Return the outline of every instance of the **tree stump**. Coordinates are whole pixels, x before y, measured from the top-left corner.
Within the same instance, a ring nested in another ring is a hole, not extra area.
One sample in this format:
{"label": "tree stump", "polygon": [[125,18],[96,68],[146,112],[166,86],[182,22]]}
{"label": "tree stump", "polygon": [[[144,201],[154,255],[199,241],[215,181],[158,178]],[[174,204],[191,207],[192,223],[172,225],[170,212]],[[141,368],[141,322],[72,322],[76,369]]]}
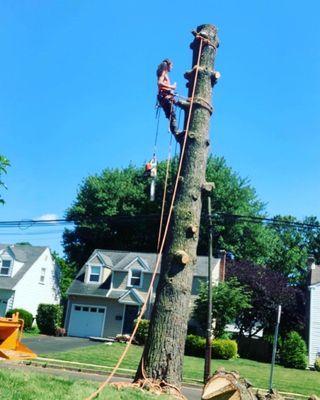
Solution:
{"label": "tree stump", "polygon": [[230,372],[220,369],[209,379],[204,388],[202,396],[202,400],[273,400],[283,400],[283,397],[274,390],[265,394],[253,391],[251,383],[242,377],[236,372]]}

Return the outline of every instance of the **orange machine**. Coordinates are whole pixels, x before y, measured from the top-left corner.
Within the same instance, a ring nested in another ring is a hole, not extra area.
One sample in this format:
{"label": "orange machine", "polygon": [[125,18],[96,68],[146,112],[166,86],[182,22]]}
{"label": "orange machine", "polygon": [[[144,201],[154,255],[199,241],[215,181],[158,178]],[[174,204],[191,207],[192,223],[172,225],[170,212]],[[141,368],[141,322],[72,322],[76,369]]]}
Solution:
{"label": "orange machine", "polygon": [[37,356],[33,351],[23,344],[21,342],[22,335],[24,323],[23,319],[19,319],[19,313],[17,313],[12,315],[12,318],[0,318],[0,359],[13,360],[19,360],[36,358]]}

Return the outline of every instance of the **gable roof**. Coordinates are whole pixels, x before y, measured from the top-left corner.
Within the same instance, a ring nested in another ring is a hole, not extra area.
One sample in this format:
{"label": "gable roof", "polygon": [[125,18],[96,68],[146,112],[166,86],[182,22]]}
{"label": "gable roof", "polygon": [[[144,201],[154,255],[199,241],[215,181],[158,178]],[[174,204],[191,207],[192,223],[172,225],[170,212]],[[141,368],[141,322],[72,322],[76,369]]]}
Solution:
{"label": "gable roof", "polygon": [[314,285],[320,283],[320,265],[315,265],[315,268],[311,269],[311,285]]}
{"label": "gable roof", "polygon": [[[153,253],[149,253],[135,252],[124,251],[106,250],[99,249],[95,251],[97,251],[104,257],[109,257],[112,264],[110,268],[114,271],[126,271],[126,267],[135,260],[140,258],[149,268],[151,273],[153,272],[156,264],[157,254]],[[194,276],[206,277],[208,272],[208,258],[204,256],[197,256],[197,263],[195,272]],[[220,261],[220,258],[213,258],[212,265],[213,270]],[[108,262],[108,267],[110,264]]]}
{"label": "gable roof", "polygon": [[7,251],[13,255],[14,260],[23,263],[23,264],[17,273],[12,277],[0,277],[0,289],[5,289],[10,290],[14,288],[14,287],[31,267],[40,256],[47,248],[43,246],[19,245],[4,245],[0,245],[0,250]]}
{"label": "gable roof", "polygon": [[[107,269],[109,268],[115,273],[119,272],[128,273],[127,267],[136,260],[141,259],[148,269],[149,270],[144,270],[144,273],[152,273],[155,267],[157,256],[155,253],[149,253],[122,251],[95,249],[88,259],[88,261],[91,259],[94,254],[99,254],[106,262]],[[112,275],[110,274],[106,281],[99,284],[85,283],[85,270],[88,262],[80,269],[80,270],[68,290],[68,295],[100,296],[117,299],[124,295],[127,291],[111,289],[110,292]],[[198,256],[196,268],[194,276],[207,277],[208,269],[208,258],[203,256]],[[217,258],[213,258],[212,263],[212,269],[214,269],[221,260]]]}

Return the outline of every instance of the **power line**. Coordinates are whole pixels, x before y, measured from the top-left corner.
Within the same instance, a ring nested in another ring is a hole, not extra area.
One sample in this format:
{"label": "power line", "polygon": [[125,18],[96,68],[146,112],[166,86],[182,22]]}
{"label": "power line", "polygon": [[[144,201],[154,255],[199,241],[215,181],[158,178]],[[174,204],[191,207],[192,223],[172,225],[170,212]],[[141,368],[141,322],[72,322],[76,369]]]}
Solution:
{"label": "power line", "polygon": [[[36,220],[32,219],[14,220],[0,221],[0,228],[18,228],[23,230],[35,227],[48,227],[74,225],[81,228],[90,228],[92,224],[103,223],[110,223],[140,221],[149,221],[151,222],[160,218],[159,214],[142,214],[138,215],[120,215],[100,217],[95,219],[93,218],[87,220],[83,220],[70,218],[65,218],[45,220]],[[313,224],[296,221],[281,220],[277,218],[273,218],[240,214],[235,214],[220,212],[212,214],[212,216],[218,225],[225,225],[228,219],[232,222],[237,223],[252,223],[259,224],[263,223],[271,225],[293,227],[305,229],[320,229],[320,224],[318,223]],[[217,219],[222,219],[226,222],[223,223]]]}

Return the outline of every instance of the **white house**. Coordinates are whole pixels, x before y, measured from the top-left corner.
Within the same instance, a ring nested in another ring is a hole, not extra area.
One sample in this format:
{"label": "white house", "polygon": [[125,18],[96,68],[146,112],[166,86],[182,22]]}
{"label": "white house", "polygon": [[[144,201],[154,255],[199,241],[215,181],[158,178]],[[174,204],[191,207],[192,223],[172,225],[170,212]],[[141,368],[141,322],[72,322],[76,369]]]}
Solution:
{"label": "white house", "polygon": [[58,304],[60,300],[60,293],[58,283],[59,269],[52,257],[49,247],[32,246],[27,244],[20,244],[8,245],[0,244],[0,317],[5,315],[8,310],[15,308],[24,308],[35,316],[39,303],[54,304]]}
{"label": "white house", "polygon": [[[103,337],[112,337],[118,334],[127,334],[132,332],[133,323],[141,306],[145,302],[157,256],[156,254],[124,251],[101,250],[96,249],[79,272],[68,290],[68,304],[65,325],[69,336],[86,337],[90,336]],[[198,256],[195,268],[191,295],[190,312],[199,290],[200,284],[207,281],[208,261],[207,257]],[[213,283],[217,283],[223,274],[224,263],[214,257],[212,266],[213,272]],[[144,318],[149,318],[154,299],[159,276],[157,272],[152,298],[148,305]]]}
{"label": "white house", "polygon": [[320,265],[316,265],[312,262],[311,269],[311,279],[309,288],[310,290],[310,307],[309,330],[309,365],[313,367],[317,354],[320,354]]}

